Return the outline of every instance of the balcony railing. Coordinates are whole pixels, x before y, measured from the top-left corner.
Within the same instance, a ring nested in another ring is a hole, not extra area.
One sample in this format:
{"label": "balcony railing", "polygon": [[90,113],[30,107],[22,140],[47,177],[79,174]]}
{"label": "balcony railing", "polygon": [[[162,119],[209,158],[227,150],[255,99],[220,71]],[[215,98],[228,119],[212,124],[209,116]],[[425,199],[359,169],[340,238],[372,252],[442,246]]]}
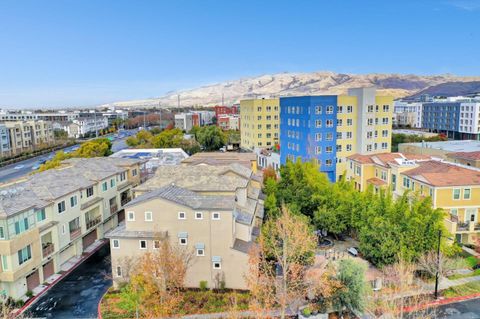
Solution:
{"label": "balcony railing", "polygon": [[468,231],[469,229],[469,223],[467,222],[458,222],[457,225],[457,231]]}
{"label": "balcony railing", "polygon": [[72,240],[80,236],[81,234],[81,228],[77,228],[79,229],[71,230],[70,233],[70,239]]}
{"label": "balcony railing", "polygon": [[459,216],[450,214],[450,219],[453,223],[454,222],[458,223],[458,217]]}
{"label": "balcony railing", "polygon": [[111,205],[110,208],[110,212],[111,214],[115,214],[118,210],[118,208],[117,204],[113,204],[115,205]]}
{"label": "balcony railing", "polygon": [[94,218],[86,221],[86,228],[89,229],[100,223],[102,218],[101,216],[98,216]]}
{"label": "balcony railing", "polygon": [[45,258],[50,255],[54,252],[54,244],[52,243],[47,243],[49,244],[44,244],[42,248],[42,254],[43,258]]}
{"label": "balcony railing", "polygon": [[131,201],[131,198],[129,197],[127,197],[121,200],[121,206],[123,206],[127,204],[127,203]]}

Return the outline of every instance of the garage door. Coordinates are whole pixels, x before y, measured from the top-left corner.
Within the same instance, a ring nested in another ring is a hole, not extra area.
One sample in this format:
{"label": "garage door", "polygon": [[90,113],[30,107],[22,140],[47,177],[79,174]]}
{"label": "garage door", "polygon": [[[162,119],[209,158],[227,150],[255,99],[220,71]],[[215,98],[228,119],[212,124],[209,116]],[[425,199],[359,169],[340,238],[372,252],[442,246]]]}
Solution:
{"label": "garage door", "polygon": [[60,253],[60,264],[62,264],[66,262],[68,260],[75,255],[75,251],[74,246],[70,246],[70,247]]}
{"label": "garage door", "polygon": [[37,269],[35,272],[26,277],[27,285],[27,290],[31,291],[38,286],[39,286],[40,282],[39,272]]}
{"label": "garage door", "polygon": [[118,223],[120,223],[120,222],[125,220],[125,210],[122,209],[118,214]]}
{"label": "garage door", "polygon": [[94,243],[97,238],[97,231],[95,230],[85,236],[82,240],[83,242],[83,250],[84,250],[89,246]]}
{"label": "garage door", "polygon": [[44,280],[45,280],[49,277],[54,274],[54,264],[52,259],[51,261],[50,261],[44,265],[43,266],[43,272]]}

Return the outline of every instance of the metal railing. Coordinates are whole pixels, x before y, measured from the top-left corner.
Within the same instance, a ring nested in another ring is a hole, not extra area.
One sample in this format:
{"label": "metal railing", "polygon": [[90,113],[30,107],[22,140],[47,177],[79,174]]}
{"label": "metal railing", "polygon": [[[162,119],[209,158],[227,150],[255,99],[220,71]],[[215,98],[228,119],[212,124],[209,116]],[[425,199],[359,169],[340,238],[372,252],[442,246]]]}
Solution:
{"label": "metal railing", "polygon": [[131,201],[131,199],[132,198],[128,197],[121,200],[121,206],[123,206],[127,204],[127,203]]}
{"label": "metal railing", "polygon": [[81,228],[77,228],[79,229],[76,229],[72,231],[70,231],[70,239],[72,240],[80,236],[81,234]]}
{"label": "metal railing", "polygon": [[94,218],[86,221],[86,228],[89,229],[100,223],[102,218],[101,216],[98,216]]}
{"label": "metal railing", "polygon": [[44,245],[42,249],[42,254],[43,258],[45,258],[50,255],[54,252],[54,245],[53,243],[49,243],[45,245]]}

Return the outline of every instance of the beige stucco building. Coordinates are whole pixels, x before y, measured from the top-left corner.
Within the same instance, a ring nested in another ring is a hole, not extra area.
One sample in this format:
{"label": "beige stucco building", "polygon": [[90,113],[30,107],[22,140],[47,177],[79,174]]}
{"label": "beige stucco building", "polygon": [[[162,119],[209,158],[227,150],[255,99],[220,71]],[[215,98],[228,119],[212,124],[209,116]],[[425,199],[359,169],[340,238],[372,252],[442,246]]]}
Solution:
{"label": "beige stucco building", "polygon": [[9,135],[10,147],[9,154],[1,154],[5,156],[18,154],[25,151],[30,151],[50,145],[54,142],[53,128],[51,123],[41,120],[31,120],[29,121],[22,121],[6,122],[4,123]]}
{"label": "beige stucco building", "polygon": [[62,265],[72,258],[81,255],[85,249],[99,239],[103,238],[106,231],[117,226],[118,220],[122,218],[122,208],[132,197],[132,188],[140,183],[142,163],[140,160],[111,158],[69,159],[58,168],[35,174],[14,183],[0,186],[0,292],[15,299],[22,298],[28,291],[32,291],[52,275],[62,270]]}
{"label": "beige stucco building", "polygon": [[227,288],[242,289],[247,288],[243,275],[248,271],[248,252],[256,237],[263,219],[263,199],[259,180],[252,170],[237,164],[225,166],[213,166],[204,164],[195,166],[159,167],[155,176],[134,190],[136,198],[125,207],[126,215],[126,222],[107,234],[111,241],[112,271],[115,283],[122,282],[127,275],[123,261],[127,258],[135,258],[147,252],[154,252],[159,245],[158,240],[168,240],[193,254],[193,261],[187,272],[186,287],[199,287],[200,281],[207,281],[209,289],[217,287],[223,282]]}

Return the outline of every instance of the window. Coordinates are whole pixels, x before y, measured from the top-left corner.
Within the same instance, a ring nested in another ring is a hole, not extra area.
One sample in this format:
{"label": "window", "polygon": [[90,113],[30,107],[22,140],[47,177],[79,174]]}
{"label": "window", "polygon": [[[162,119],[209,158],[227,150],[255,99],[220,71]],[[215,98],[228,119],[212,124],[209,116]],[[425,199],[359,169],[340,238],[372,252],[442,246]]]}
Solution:
{"label": "window", "polygon": [[221,269],[221,262],[217,261],[218,262],[213,262],[213,269]]}
{"label": "window", "polygon": [[454,208],[450,209],[450,214],[454,216],[457,216],[458,214],[458,210],[457,208]]}
{"label": "window", "polygon": [[453,199],[455,200],[459,200],[460,198],[460,189],[453,189]]}
{"label": "window", "polygon": [[347,126],[352,126],[353,124],[353,120],[351,119],[347,119]]}
{"label": "window", "polygon": [[326,127],[333,127],[333,120],[326,120]]}
{"label": "window", "polygon": [[110,182],[110,187],[112,187],[112,189],[115,185],[115,179],[111,179]]}
{"label": "window", "polygon": [[327,159],[325,162],[326,166],[332,166],[333,161],[331,159]]}
{"label": "window", "polygon": [[342,152],[342,145],[341,144],[337,144],[336,149],[337,152]]}
{"label": "window", "polygon": [[333,147],[332,146],[328,146],[325,148],[327,154],[328,153],[332,153],[333,151]]}
{"label": "window", "polygon": [[471,189],[464,189],[463,198],[464,199],[466,199],[467,200],[471,198]]}
{"label": "window", "polygon": [[203,219],[203,213],[201,212],[196,212],[195,215],[195,219]]}
{"label": "window", "polygon": [[8,257],[4,255],[0,256],[2,257],[2,268],[4,271],[9,269],[8,261]]}
{"label": "window", "polygon": [[71,207],[75,207],[77,204],[77,197],[76,195],[71,197],[70,198],[70,205]]}
{"label": "window", "polygon": [[351,151],[352,149],[352,145],[351,144],[347,144],[347,148],[346,146],[347,150],[347,151]]}
{"label": "window", "polygon": [[409,179],[405,177],[403,179],[403,186],[406,188],[410,188],[410,179]]}
{"label": "window", "polygon": [[317,141],[321,141],[322,139],[322,133],[316,133],[315,136],[315,140]]}
{"label": "window", "polygon": [[333,133],[330,132],[326,134],[326,141],[332,141],[333,139]]}
{"label": "window", "polygon": [[127,221],[135,221],[135,213],[132,211],[128,211],[127,214]]}
{"label": "window", "polygon": [[158,240],[154,240],[153,243],[153,248],[155,249],[159,249],[160,247],[160,241]]}
{"label": "window", "polygon": [[25,262],[31,259],[32,255],[31,254],[31,246],[29,245],[24,248],[18,251],[18,261],[19,265],[21,265]]}
{"label": "window", "polygon": [[220,220],[220,214],[221,213],[216,212],[212,213],[212,220]]}
{"label": "window", "polygon": [[86,196],[87,198],[93,196],[93,192],[94,193],[93,187],[90,187],[86,189]]}
{"label": "window", "polygon": [[121,266],[117,266],[116,269],[116,273],[115,271],[116,277],[121,277],[122,275],[122,270]]}
{"label": "window", "polygon": [[120,175],[120,181],[124,181],[126,178],[126,173],[124,172],[123,171]]}
{"label": "window", "polygon": [[151,221],[153,220],[152,213],[151,211],[146,211],[145,214],[145,221]]}
{"label": "window", "polygon": [[320,106],[316,106],[315,109],[315,113],[317,114],[321,114],[322,112],[322,107]]}
{"label": "window", "polygon": [[[45,209],[41,209],[36,212],[36,216],[37,222],[38,222],[42,221],[46,219]],[[0,237],[1,239],[1,235],[0,233]]]}
{"label": "window", "polygon": [[326,114],[333,114],[333,106],[327,106],[326,110]]}
{"label": "window", "polygon": [[112,248],[118,249],[119,247],[120,249],[120,244],[118,239],[113,239],[112,242]]}
{"label": "window", "polygon": [[321,154],[322,150],[321,146],[316,146],[315,150],[315,154]]}
{"label": "window", "polygon": [[179,244],[182,245],[187,245],[188,241],[187,243],[187,239],[186,237],[182,237],[180,238],[179,239]]}
{"label": "window", "polygon": [[58,213],[61,213],[65,211],[65,201],[61,201],[63,202],[59,202],[57,205],[58,211]]}
{"label": "window", "polygon": [[178,219],[186,219],[186,213],[184,212],[179,212],[178,215]]}
{"label": "window", "polygon": [[137,174],[137,169],[133,169],[132,172],[132,176],[136,176]]}
{"label": "window", "polygon": [[197,249],[196,250],[196,256],[205,256],[205,252],[204,249],[199,248]]}
{"label": "window", "polygon": [[103,182],[102,185],[102,189],[103,191],[107,191],[108,187],[108,186],[107,182]]}
{"label": "window", "polygon": [[353,106],[347,106],[347,113],[352,113],[353,111]]}
{"label": "window", "polygon": [[322,121],[320,120],[316,120],[315,123],[315,127],[318,128],[322,127]]}
{"label": "window", "polygon": [[343,120],[341,119],[337,119],[337,126],[342,126],[343,124]]}
{"label": "window", "polygon": [[147,249],[147,241],[145,240],[140,240],[139,243],[140,249]]}

